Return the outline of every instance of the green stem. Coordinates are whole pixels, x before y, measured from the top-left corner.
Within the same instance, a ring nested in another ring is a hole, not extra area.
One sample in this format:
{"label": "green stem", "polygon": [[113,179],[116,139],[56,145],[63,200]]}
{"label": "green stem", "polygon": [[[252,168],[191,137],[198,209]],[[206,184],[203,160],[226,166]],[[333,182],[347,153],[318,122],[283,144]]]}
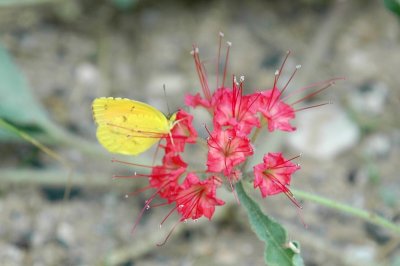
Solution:
{"label": "green stem", "polygon": [[312,201],[321,205],[347,213],[351,215],[362,219],[369,222],[388,229],[398,233],[400,233],[400,226],[395,224],[381,216],[371,212],[357,208],[332,200],[313,194],[304,191],[291,188],[291,192],[298,198],[307,200]]}
{"label": "green stem", "polygon": [[15,7],[28,5],[32,5],[48,3],[58,3],[64,1],[62,0],[21,0],[17,1],[13,0],[4,0],[0,1],[0,6],[3,7]]}

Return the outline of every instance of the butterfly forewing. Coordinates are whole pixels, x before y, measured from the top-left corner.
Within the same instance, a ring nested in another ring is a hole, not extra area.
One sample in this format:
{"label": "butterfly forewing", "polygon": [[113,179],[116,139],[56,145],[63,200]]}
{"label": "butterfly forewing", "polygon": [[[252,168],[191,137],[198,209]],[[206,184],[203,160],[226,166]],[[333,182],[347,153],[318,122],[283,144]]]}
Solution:
{"label": "butterfly forewing", "polygon": [[161,112],[149,105],[128,99],[114,98],[98,98],[94,100],[92,107],[94,119],[98,126],[97,131],[97,137],[99,141],[105,148],[111,152],[132,155],[136,155],[148,149],[161,138],[167,136],[170,129],[170,123],[167,119]]}

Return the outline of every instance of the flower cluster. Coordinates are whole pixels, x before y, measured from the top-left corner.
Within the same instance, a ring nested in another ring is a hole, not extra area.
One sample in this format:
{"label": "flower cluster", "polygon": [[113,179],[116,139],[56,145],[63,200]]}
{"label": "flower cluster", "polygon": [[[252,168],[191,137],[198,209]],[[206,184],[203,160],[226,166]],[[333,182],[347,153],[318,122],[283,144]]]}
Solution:
{"label": "flower cluster", "polygon": [[[229,51],[231,44],[227,42],[225,61],[222,73],[222,79],[219,80],[222,34],[220,34],[216,72],[217,76],[216,87],[212,92],[210,88],[204,65],[200,60],[198,47],[194,46],[192,52],[201,87],[202,95],[198,92],[194,95],[189,94],[185,95],[185,105],[194,108],[204,108],[212,116],[212,124],[204,125],[209,135],[205,143],[207,150],[206,161],[202,163],[204,171],[191,171],[184,159],[185,146],[198,142],[198,135],[192,124],[194,116],[181,109],[176,114],[176,119],[169,135],[165,137],[165,143],[158,146],[163,154],[162,165],[152,166],[149,174],[134,174],[148,178],[149,185],[146,189],[154,189],[155,191],[146,202],[139,219],[147,208],[158,206],[172,205],[172,209],[165,218],[162,223],[174,212],[180,215],[179,222],[189,219],[197,220],[203,216],[211,220],[216,206],[224,205],[224,201],[217,197],[216,191],[225,182],[230,185],[233,192],[235,184],[245,177],[253,176],[254,187],[259,189],[262,197],[283,193],[287,195],[296,206],[301,207],[289,189],[292,174],[301,168],[291,161],[295,158],[287,159],[279,152],[265,154],[262,162],[251,167],[247,165],[248,158],[254,154],[254,144],[261,130],[265,128],[270,132],[279,130],[290,132],[296,129],[291,123],[298,111],[310,108],[312,106],[295,109],[295,105],[311,97],[330,86],[334,80],[330,80],[308,86],[297,90],[291,94],[285,96],[284,92],[300,66],[296,68],[285,85],[279,87],[278,82],[289,53],[288,52],[280,68],[275,74],[274,85],[270,88],[244,95],[244,77],[232,77],[230,86],[225,84]],[[295,101],[289,104],[288,99],[309,89],[319,88]],[[164,199],[163,203],[154,204],[153,200],[158,197]]]}

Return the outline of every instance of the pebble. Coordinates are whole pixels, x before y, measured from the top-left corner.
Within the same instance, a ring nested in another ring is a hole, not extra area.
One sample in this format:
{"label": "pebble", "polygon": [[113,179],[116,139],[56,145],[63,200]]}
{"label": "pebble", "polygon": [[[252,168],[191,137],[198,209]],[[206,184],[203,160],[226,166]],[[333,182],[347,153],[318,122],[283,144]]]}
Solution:
{"label": "pebble", "polygon": [[1,265],[23,265],[24,252],[18,248],[16,246],[0,242],[0,257]]}
{"label": "pebble", "polygon": [[288,134],[289,145],[303,154],[317,159],[324,160],[333,159],[341,153],[353,147],[358,143],[360,136],[360,131],[356,124],[349,119],[344,111],[337,106],[329,105],[317,109],[305,111],[297,114],[296,120],[297,124],[297,131]]}
{"label": "pebble", "polygon": [[58,225],[56,232],[57,237],[59,241],[68,246],[73,246],[76,241],[75,237],[74,228],[71,224],[64,222],[63,222]]}
{"label": "pebble", "polygon": [[387,158],[391,150],[392,145],[391,142],[390,138],[384,134],[377,133],[379,134],[370,135],[364,142],[363,148],[364,152],[363,153],[372,158],[378,159],[379,158],[383,158],[381,159]]}
{"label": "pebble", "polygon": [[374,261],[375,261],[376,252],[373,246],[372,246],[350,245],[346,247],[345,252],[345,253],[341,255],[344,256],[348,262],[352,264],[355,263],[358,265],[375,265],[373,264],[369,264]]}
{"label": "pebble", "polygon": [[371,116],[375,116],[379,115],[383,113],[386,105],[389,94],[389,90],[386,84],[382,82],[368,81],[363,84],[356,90],[353,90],[349,95],[349,101],[353,109],[358,112],[364,114]]}
{"label": "pebble", "polygon": [[98,86],[100,82],[100,73],[97,67],[91,63],[87,62],[83,62],[77,66],[75,70],[75,74],[77,82],[85,86]]}

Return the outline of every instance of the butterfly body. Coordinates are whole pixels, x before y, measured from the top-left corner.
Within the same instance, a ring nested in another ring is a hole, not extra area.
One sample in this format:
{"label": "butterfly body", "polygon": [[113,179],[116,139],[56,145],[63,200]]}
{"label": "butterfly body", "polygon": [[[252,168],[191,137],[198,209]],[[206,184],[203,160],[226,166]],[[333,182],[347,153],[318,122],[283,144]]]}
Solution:
{"label": "butterfly body", "polygon": [[117,153],[129,155],[137,155],[145,151],[162,138],[167,137],[172,127],[175,120],[175,115],[168,119],[164,114],[155,108],[147,104],[138,101],[122,98],[103,97],[94,99],[92,106],[94,120],[98,126],[96,135],[100,143],[109,151],[113,153]]}

